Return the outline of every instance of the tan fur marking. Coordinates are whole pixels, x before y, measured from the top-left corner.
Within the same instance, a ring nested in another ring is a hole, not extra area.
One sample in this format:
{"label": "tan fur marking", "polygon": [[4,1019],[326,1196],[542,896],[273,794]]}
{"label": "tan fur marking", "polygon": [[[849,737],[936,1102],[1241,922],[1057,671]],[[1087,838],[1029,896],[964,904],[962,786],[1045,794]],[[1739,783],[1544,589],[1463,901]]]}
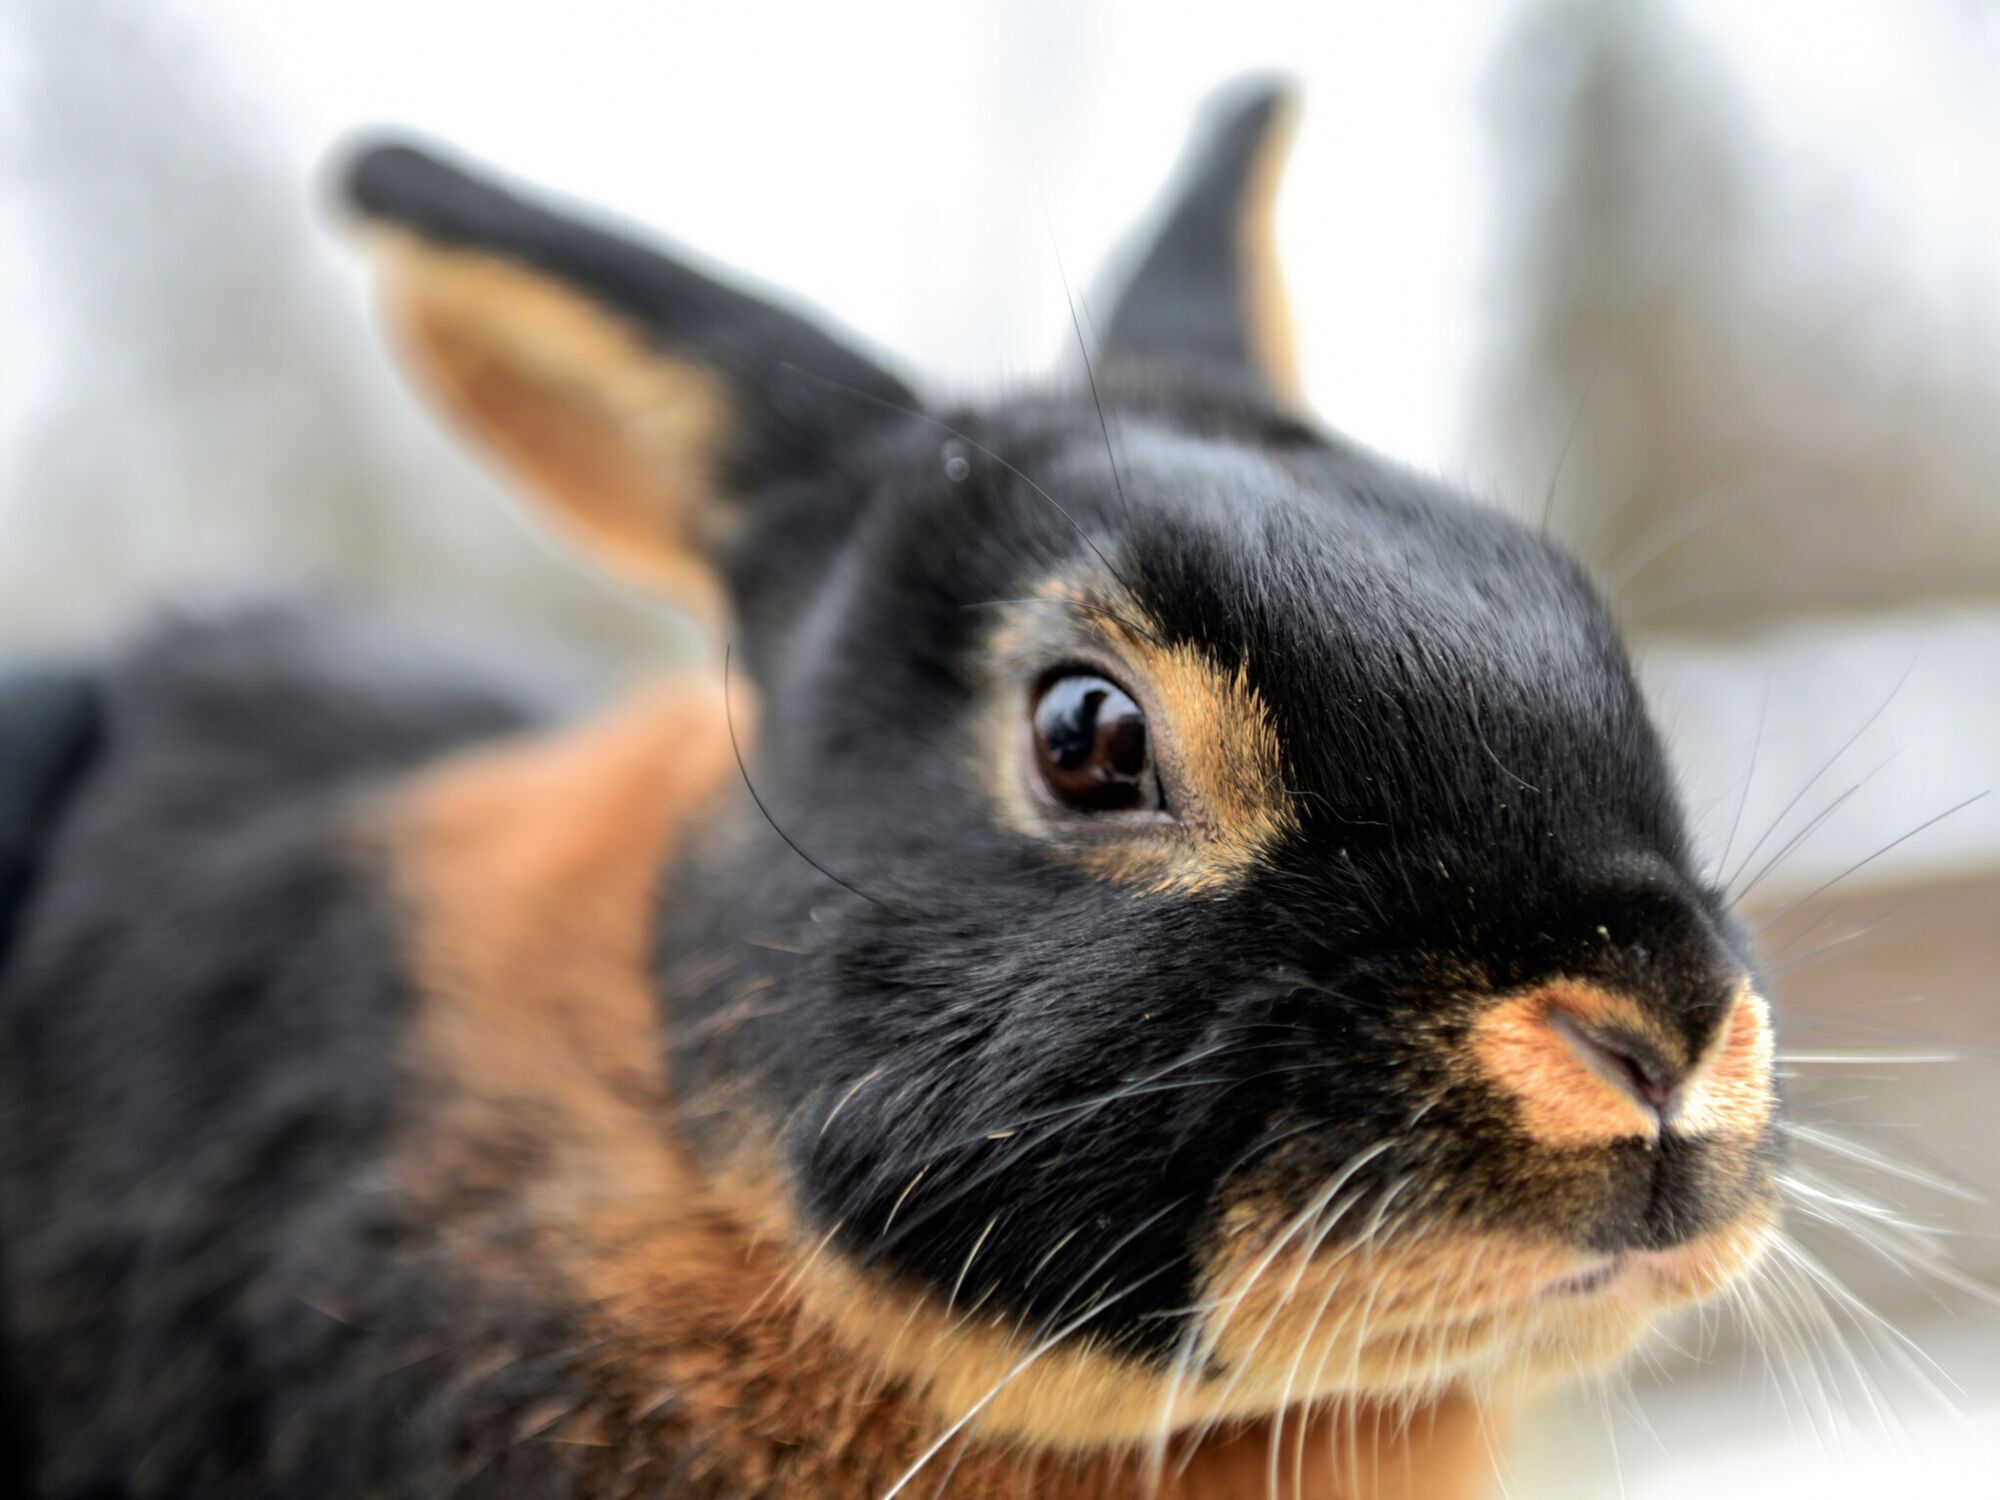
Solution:
{"label": "tan fur marking", "polygon": [[1663,1036],[1636,1003],[1586,983],[1560,981],[1505,998],[1485,1011],[1476,1022],[1471,1048],[1473,1070],[1481,1083],[1497,1088],[1517,1103],[1523,1128],[1540,1144],[1559,1149],[1585,1147],[1633,1137],[1657,1137],[1658,1124],[1651,1112],[1589,1066],[1549,1022],[1559,1011],[1582,1023],[1618,1025],[1658,1041],[1670,1056],[1675,1049],[1671,1038]]}
{"label": "tan fur marking", "polygon": [[[421,1001],[411,1059],[422,1101],[393,1165],[402,1192],[434,1211],[442,1246],[467,1274],[571,1309],[593,1339],[603,1392],[587,1412],[525,1412],[530,1438],[564,1444],[587,1491],[597,1475],[621,1493],[653,1493],[623,1434],[660,1432],[663,1471],[675,1442],[702,1441],[719,1491],[800,1500],[881,1493],[960,1414],[1028,1353],[1003,1320],[945,1313],[937,1301],[865,1276],[794,1224],[774,1165],[753,1151],[723,1172],[699,1168],[678,1143],[663,1083],[656,1007],[644,976],[653,885],[683,822],[735,772],[715,693],[707,690],[647,700],[615,718],[568,734],[471,753],[422,780],[388,810],[388,827],[413,921],[408,933]],[[953,1496],[976,1500],[1102,1500],[1155,1493],[1163,1500],[1267,1500],[1270,1414],[1167,1445],[1163,1486],[1149,1489],[1147,1458],[1127,1445],[1088,1446],[1077,1406],[1146,1439],[1160,1399],[1159,1379],[1088,1349],[1061,1350],[1034,1381],[938,1460]],[[1302,1488],[1286,1463],[1277,1494],[1297,1500],[1475,1496],[1489,1473],[1480,1411],[1449,1396],[1409,1410],[1357,1401],[1282,1426],[1288,1446],[1307,1422]],[[523,1160],[494,1149],[526,1127],[539,1149]]]}
{"label": "tan fur marking", "polygon": [[1669,1311],[1715,1294],[1761,1255],[1770,1225],[1769,1209],[1762,1207],[1671,1252],[1629,1254],[1602,1288],[1574,1295],[1550,1291],[1560,1281],[1604,1263],[1574,1248],[1496,1232],[1431,1229],[1315,1248],[1310,1233],[1277,1244],[1280,1224],[1225,1240],[1211,1270],[1207,1299],[1217,1307],[1212,1349],[1246,1389],[1299,1399],[1350,1388],[1425,1396],[1450,1383],[1461,1383],[1492,1400],[1615,1363]]}
{"label": "tan fur marking", "polygon": [[[1205,1500],[1339,1500],[1343,1497],[1364,1497],[1368,1500],[1468,1500],[1488,1492],[1495,1470],[1495,1425],[1491,1416],[1469,1399],[1456,1395],[1406,1411],[1372,1403],[1295,1415],[1288,1423],[1258,1422],[1223,1430],[1199,1449],[1180,1484],[1168,1494]],[[1277,1451],[1275,1491],[1271,1481],[1273,1448]],[[1169,1473],[1177,1458],[1168,1455]]]}
{"label": "tan fur marking", "polygon": [[1774,1043],[1767,1002],[1746,984],[1739,989],[1727,1017],[1683,1088],[1681,1103],[1672,1121],[1673,1128],[1687,1135],[1752,1138],[1764,1131],[1776,1104],[1773,1087]]}
{"label": "tan fur marking", "polygon": [[[927,1406],[946,1421],[984,1402],[977,1430],[986,1435],[1027,1440],[1046,1449],[1079,1453],[1108,1444],[1146,1443],[1158,1433],[1168,1386],[1158,1371],[1110,1356],[1085,1336],[1050,1349],[1009,1379],[1033,1348],[1010,1315],[951,1310],[938,1299],[861,1273],[836,1257],[820,1257],[798,1280],[796,1289],[809,1321],[832,1329],[842,1344],[874,1362],[880,1378],[896,1376],[924,1392]],[[1221,1418],[1251,1419],[1268,1415],[1276,1403],[1268,1391],[1245,1397],[1194,1378],[1172,1397],[1176,1427]]]}
{"label": "tan fur marking", "polygon": [[497,256],[441,247],[404,231],[377,229],[391,321],[423,383],[457,421],[498,455],[574,538],[637,581],[662,590],[711,616],[720,615],[721,596],[706,556],[726,529],[729,514],[716,492],[716,472],[729,424],[730,400],[721,379],[650,344],[638,329],[547,276]]}
{"label": "tan fur marking", "polygon": [[1258,150],[1244,194],[1238,227],[1238,251],[1244,271],[1241,290],[1250,352],[1274,395],[1285,405],[1302,409],[1304,401],[1294,318],[1276,244],[1276,204],[1285,165],[1297,133],[1298,109],[1295,99],[1287,97],[1279,102]]}
{"label": "tan fur marking", "polygon": [[[1162,642],[1133,602],[1109,584],[1087,588],[1057,577],[1036,588],[1035,597],[1077,605],[1065,620],[1054,611],[1022,605],[1003,617],[991,640],[997,669],[984,742],[993,749],[988,778],[996,802],[1012,827],[1048,844],[1095,875],[1163,892],[1195,894],[1225,889],[1251,874],[1274,844],[1297,829],[1297,815],[1285,791],[1282,748],[1268,707],[1250,682],[1246,663],[1228,668],[1192,645]],[[1104,821],[1081,827],[1051,816],[1027,779],[1032,773],[1023,754],[1028,690],[1038,674],[1066,654],[1076,656],[1079,630],[1145,709],[1160,773],[1176,795],[1176,821],[1137,826]]]}
{"label": "tan fur marking", "polygon": [[427,998],[416,1041],[419,1068],[452,1086],[410,1167],[447,1188],[465,1153],[477,1155],[492,1126],[537,1106],[552,1132],[548,1144],[589,1180],[663,1169],[653,1112],[661,1103],[660,1055],[654,1006],[645,981],[651,891],[678,822],[733,769],[715,693],[705,690],[643,699],[619,715],[567,735],[474,752],[419,783],[400,811],[405,881],[417,914],[414,963]]}
{"label": "tan fur marking", "polygon": [[[1585,983],[1564,980],[1502,999],[1478,1017],[1469,1051],[1472,1074],[1484,1085],[1497,1088],[1516,1102],[1522,1127],[1539,1143],[1559,1150],[1586,1147],[1634,1137],[1656,1138],[1660,1127],[1653,1114],[1588,1065],[1549,1023],[1558,1011],[1584,1023],[1616,1026],[1648,1038],[1668,1057],[1685,1057],[1680,1043],[1630,1000]],[[1769,1120],[1775,1102],[1771,1083],[1773,1046],[1766,1003],[1745,985],[1739,989],[1726,1019],[1689,1073],[1668,1127],[1685,1135],[1755,1137]]]}

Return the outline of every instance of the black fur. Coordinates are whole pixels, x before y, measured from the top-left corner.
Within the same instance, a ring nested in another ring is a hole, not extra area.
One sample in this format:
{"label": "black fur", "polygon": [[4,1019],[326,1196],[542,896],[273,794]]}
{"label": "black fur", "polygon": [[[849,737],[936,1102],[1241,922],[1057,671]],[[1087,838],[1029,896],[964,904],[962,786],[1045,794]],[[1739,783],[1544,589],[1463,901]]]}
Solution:
{"label": "black fur", "polygon": [[1290,102],[1282,87],[1266,84],[1240,91],[1197,136],[1169,217],[1157,230],[1114,307],[1106,326],[1105,347],[1113,355],[1169,361],[1180,366],[1200,361],[1262,386],[1264,379],[1253,352],[1246,301],[1251,274],[1241,230],[1254,164]]}
{"label": "black fur", "polygon": [[[437,1397],[442,1367],[381,1368],[396,1348],[421,1349],[426,1337],[464,1349],[501,1328],[526,1355],[548,1310],[468,1306],[463,1282],[431,1266],[433,1226],[409,1224],[370,1182],[371,1163],[404,1087],[390,1063],[405,1002],[393,917],[358,815],[372,789],[458,745],[542,721],[556,697],[529,681],[505,683],[461,652],[427,652],[403,631],[263,607],[167,626],[102,671],[85,696],[100,705],[99,757],[47,850],[45,880],[0,992],[0,1223],[7,1225],[9,1355],[43,1433],[39,1496],[354,1495],[394,1480],[400,1494],[443,1493],[472,1434],[438,1427],[465,1414]],[[528,1359],[487,1396],[492,1421],[562,1387],[553,1364]],[[392,1347],[356,1337],[355,1328],[395,1330]]]}
{"label": "black fur", "polygon": [[[44,861],[47,844],[71,796],[95,759],[102,724],[96,685],[87,671],[39,663],[15,666],[0,677],[0,975],[5,971],[15,929],[22,923]],[[15,1495],[28,1493],[35,1462],[33,1423],[14,1339],[7,1333],[7,1314],[11,1304],[7,1220],[0,1208],[0,1487]]]}
{"label": "black fur", "polygon": [[47,842],[71,794],[95,758],[102,726],[96,686],[87,671],[47,664],[20,665],[0,673],[0,967],[4,967],[13,932],[34,887]]}

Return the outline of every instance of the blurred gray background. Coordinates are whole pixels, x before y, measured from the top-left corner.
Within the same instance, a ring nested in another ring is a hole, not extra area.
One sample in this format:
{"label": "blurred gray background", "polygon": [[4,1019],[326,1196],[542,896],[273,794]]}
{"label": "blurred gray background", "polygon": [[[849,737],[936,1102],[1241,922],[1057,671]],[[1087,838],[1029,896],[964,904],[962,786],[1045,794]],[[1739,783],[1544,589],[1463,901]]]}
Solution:
{"label": "blurred gray background", "polygon": [[2000,1427],[2000,1322],[1980,1284],[1999,1279],[2000,796],[2000,707],[2000,7],[1980,1],[1469,0],[1399,6],[1151,3],[799,6],[447,5],[408,0],[0,0],[0,644],[101,635],[150,601],[286,580],[545,637],[628,675],[706,649],[672,612],[596,579],[505,506],[496,478],[445,436],[399,384],[372,329],[365,281],[317,196],[327,151],[353,128],[399,121],[664,233],[822,307],[942,392],[998,390],[1074,359],[1062,268],[1085,290],[1168,173],[1196,102],[1234,72],[1277,65],[1301,78],[1308,108],[1278,220],[1314,405],[1334,425],[1551,528],[1587,559],[1629,630],[1715,861],[1764,933],[1798,1123],[1796,1235],[1851,1302],[1787,1262],[1755,1327],[1725,1315],[1684,1330],[1626,1381],[1573,1394],[1525,1423],[1505,1483],[1518,1496],[1879,1496],[1936,1481],[1983,1493]]}

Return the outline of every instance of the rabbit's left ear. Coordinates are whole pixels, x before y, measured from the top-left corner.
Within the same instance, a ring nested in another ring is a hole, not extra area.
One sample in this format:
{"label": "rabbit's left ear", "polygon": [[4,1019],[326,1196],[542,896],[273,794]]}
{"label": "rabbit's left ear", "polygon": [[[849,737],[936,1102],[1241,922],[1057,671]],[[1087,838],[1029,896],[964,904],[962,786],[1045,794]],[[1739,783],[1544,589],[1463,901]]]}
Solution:
{"label": "rabbit's left ear", "polygon": [[1113,307],[1104,341],[1107,356],[1208,366],[1246,379],[1283,405],[1299,406],[1301,396],[1290,310],[1275,250],[1274,209],[1280,178],[1297,120],[1297,98],[1285,82],[1262,81],[1236,85],[1212,105],[1183,160],[1177,184],[1169,190],[1163,219]]}
{"label": "rabbit's left ear", "polygon": [[713,279],[649,246],[531,202],[412,147],[397,145],[370,149],[354,159],[345,178],[346,198],[372,227],[390,315],[419,383],[506,465],[547,512],[611,564],[698,607],[720,607],[725,552],[760,488],[823,468],[834,449],[916,401],[901,382],[803,317]]}

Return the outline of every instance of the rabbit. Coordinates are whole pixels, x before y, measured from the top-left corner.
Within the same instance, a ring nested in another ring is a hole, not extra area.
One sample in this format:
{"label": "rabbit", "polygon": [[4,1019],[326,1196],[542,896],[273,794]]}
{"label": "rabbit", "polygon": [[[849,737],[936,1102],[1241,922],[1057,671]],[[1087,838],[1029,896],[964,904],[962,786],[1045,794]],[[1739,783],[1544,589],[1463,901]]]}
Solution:
{"label": "rabbit", "polygon": [[1772,1025],[1747,937],[1697,866],[1667,761],[1607,612],[1578,566],[1529,528],[1325,429],[1302,408],[1269,221],[1295,105],[1284,85],[1236,92],[1203,126],[1082,372],[999,400],[955,406],[919,392],[848,338],[625,234],[406,143],[362,150],[341,179],[409,377],[572,544],[710,620],[719,661],[601,709],[564,673],[360,611],[279,602],[171,615],[116,650],[20,668],[0,689],[0,867],[9,877],[0,943],[0,1331],[12,1494],[87,1497],[750,1497],[1473,1496],[1487,1488],[1508,1414],[1548,1384],[1615,1365],[1664,1317],[1722,1292],[1755,1265],[1777,1223]]}

